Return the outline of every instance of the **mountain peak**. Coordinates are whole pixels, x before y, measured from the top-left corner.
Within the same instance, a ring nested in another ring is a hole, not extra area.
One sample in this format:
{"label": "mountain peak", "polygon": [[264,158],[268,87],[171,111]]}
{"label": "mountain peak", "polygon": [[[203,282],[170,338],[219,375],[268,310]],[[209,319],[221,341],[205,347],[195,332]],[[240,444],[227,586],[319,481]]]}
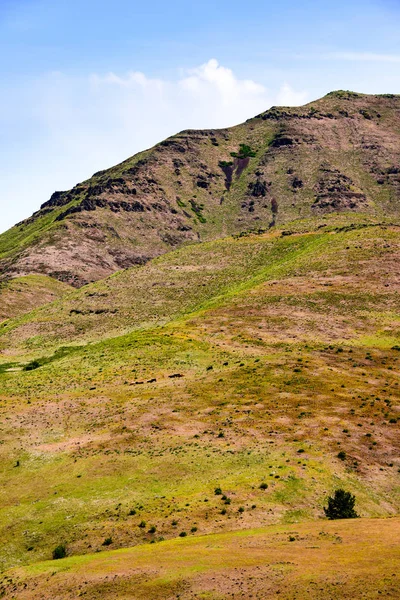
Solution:
{"label": "mountain peak", "polygon": [[98,172],[69,191],[57,191],[31,217],[0,236],[0,266],[3,276],[12,277],[34,273],[46,275],[79,287],[130,265],[142,264],[154,257],[184,244],[213,239],[251,229],[265,229],[297,219],[344,211],[398,217],[400,208],[400,129],[399,96],[393,94],[369,95],[339,89],[301,107],[273,107],[238,126],[219,130],[187,130],[173,136],[109,169]]}

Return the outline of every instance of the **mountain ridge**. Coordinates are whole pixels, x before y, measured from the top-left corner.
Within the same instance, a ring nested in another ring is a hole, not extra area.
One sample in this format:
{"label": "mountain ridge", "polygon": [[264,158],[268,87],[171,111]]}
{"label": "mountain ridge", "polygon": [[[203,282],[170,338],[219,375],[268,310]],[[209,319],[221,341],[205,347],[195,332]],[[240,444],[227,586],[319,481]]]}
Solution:
{"label": "mountain ridge", "polygon": [[353,212],[398,216],[400,209],[400,96],[389,94],[373,96],[338,90],[301,107],[274,107],[233,128],[201,130],[185,130],[111,168],[103,170],[66,192],[56,192],[32,216],[0,236],[0,271],[2,277],[24,276],[31,273],[45,275],[78,287],[132,265],[145,263],[150,259],[185,244],[216,239],[248,229],[267,228],[297,219],[335,212]]}

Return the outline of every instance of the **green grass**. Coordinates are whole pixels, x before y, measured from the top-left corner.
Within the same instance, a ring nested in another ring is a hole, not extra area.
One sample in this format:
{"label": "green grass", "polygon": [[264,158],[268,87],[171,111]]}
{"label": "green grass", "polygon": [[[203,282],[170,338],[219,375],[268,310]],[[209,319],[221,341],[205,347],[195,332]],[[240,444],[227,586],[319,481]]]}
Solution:
{"label": "green grass", "polygon": [[[149,543],[155,536],[147,531],[155,525],[158,538],[170,539],[197,526],[199,535],[280,523],[293,523],[321,518],[328,493],[341,486],[357,496],[358,510],[363,517],[390,516],[399,511],[398,422],[390,422],[399,414],[398,351],[392,348],[398,337],[399,300],[396,292],[398,232],[396,227],[370,227],[282,236],[275,232],[190,246],[77,291],[49,305],[3,325],[3,365],[0,377],[1,530],[5,541],[0,556],[3,568],[49,558],[56,545],[66,542],[69,554],[78,555],[104,550],[103,540],[111,536],[115,548]],[[29,360],[37,360],[40,366],[33,371],[21,371]],[[230,505],[213,493],[220,486]],[[34,337],[22,339],[20,331],[28,331]],[[344,462],[337,457],[341,449],[347,454]]]}
{"label": "green grass", "polygon": [[260,599],[277,595],[288,600],[298,596],[307,600],[324,597],[329,600],[351,597],[377,598],[377,594],[396,598],[400,591],[397,573],[400,559],[397,541],[400,525],[398,519],[380,520],[357,519],[352,521],[318,522],[282,526],[176,539],[149,545],[45,562],[8,572],[1,582],[3,594],[13,594],[20,599],[45,597],[70,598],[78,592],[89,598],[154,598],[179,597],[185,599],[196,597],[217,599],[251,597]]}
{"label": "green grass", "polygon": [[79,200],[76,199],[63,207],[56,207],[52,212],[38,215],[38,217],[31,220],[27,220],[3,233],[0,236],[0,259],[5,259],[10,256],[14,256],[29,246],[31,246],[43,241],[44,236],[49,237],[57,233],[60,228],[60,223],[56,222],[56,217]]}
{"label": "green grass", "polygon": [[0,321],[14,317],[32,310],[38,306],[49,303],[53,300],[62,296],[72,290],[70,286],[45,275],[40,275],[39,274],[13,278],[7,281],[0,283],[0,299],[1,303],[0,312]]}
{"label": "green grass", "polygon": [[[396,543],[400,502],[399,422],[400,233],[397,202],[389,183],[379,185],[365,169],[366,154],[331,143],[347,134],[338,117],[348,92],[330,95],[308,107],[287,109],[288,135],[298,136],[294,150],[274,149],[270,143],[282,125],[274,119],[254,119],[229,131],[215,132],[218,146],[196,132],[180,133],[167,143],[187,144],[178,187],[170,146],[163,144],[95,176],[84,185],[123,175],[143,157],[162,194],[180,211],[192,198],[193,235],[207,242],[190,244],[75,291],[41,274],[3,282],[0,289],[0,459],[0,569],[5,571],[0,592],[6,597],[31,598],[129,598],[261,598],[279,593],[281,598],[354,598],[398,595]],[[159,237],[158,221],[134,221],[100,208],[90,213],[99,232],[106,232],[100,251],[141,251],[150,257],[171,247]],[[313,214],[312,208],[321,171],[313,143],[323,148],[318,157],[352,178],[352,191],[363,190],[369,199],[363,213]],[[0,257],[4,264],[28,248],[60,250],[65,230],[53,220],[63,207],[0,235]],[[359,112],[368,101],[371,115],[383,105],[379,128],[394,147],[398,128],[395,100],[361,96],[352,97],[352,118],[365,125]],[[361,519],[344,523],[326,522],[323,509],[329,495],[340,487],[354,494]],[[219,164],[244,144],[252,149],[249,164],[227,193]],[[271,182],[267,196],[248,211],[249,187],[256,177]],[[97,246],[83,246],[79,227],[72,218],[66,230],[71,242],[95,257]],[[208,189],[195,187],[200,160],[208,166]],[[278,225],[269,229],[272,196],[278,200]],[[68,559],[48,561],[59,544],[67,547]],[[291,180],[293,173],[307,183],[293,195]],[[366,124],[376,131],[378,116]]]}
{"label": "green grass", "polygon": [[[275,234],[254,235],[234,240],[230,238],[197,246],[190,246],[156,259],[142,268],[135,268],[118,273],[103,281],[87,286],[64,299],[21,318],[4,324],[0,331],[0,348],[11,347],[29,358],[34,358],[35,348],[47,348],[53,353],[59,345],[86,341],[123,333],[134,328],[164,323],[181,315],[210,306],[266,280],[283,277],[317,275],[330,272],[338,278],[346,273],[349,265],[354,265],[350,277],[354,278],[358,262],[391,255],[394,248],[384,246],[387,239],[396,243],[397,229],[371,226],[366,228],[339,232],[313,233],[280,237]],[[360,293],[358,288],[353,296],[353,302],[357,303]],[[151,284],[151,302],[148,301],[148,288]],[[385,296],[393,295],[391,291],[383,289]],[[337,302],[343,292],[342,287],[337,294]],[[374,299],[376,309],[379,298]],[[133,294],[135,298],[134,306],[131,300]],[[35,323],[34,329],[30,325],[31,321]],[[382,248],[377,247],[381,240]]]}

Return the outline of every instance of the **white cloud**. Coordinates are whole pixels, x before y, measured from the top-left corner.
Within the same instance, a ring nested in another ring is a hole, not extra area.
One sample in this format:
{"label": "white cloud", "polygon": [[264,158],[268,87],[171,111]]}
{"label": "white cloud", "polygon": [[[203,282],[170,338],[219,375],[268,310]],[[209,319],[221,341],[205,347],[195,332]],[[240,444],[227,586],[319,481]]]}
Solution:
{"label": "white cloud", "polygon": [[291,88],[291,86],[285,83],[278,92],[277,97],[277,104],[287,106],[296,106],[304,104],[306,102],[308,95],[306,91],[297,92]]}
{"label": "white cloud", "polygon": [[[304,104],[308,94],[302,91],[297,93],[285,82],[279,90],[273,91],[252,80],[238,78],[232,70],[219,64],[215,58],[197,67],[183,72],[177,80],[171,80],[150,78],[140,72],[130,72],[123,76],[111,72],[103,76],[95,74],[90,77],[91,90],[98,98],[109,99],[104,116],[106,121],[110,121],[110,109],[114,114],[115,132],[123,122],[124,138],[115,136],[124,149],[121,159],[127,154],[153,144],[167,136],[183,129],[192,128],[220,128],[235,125],[277,103],[288,105]],[[124,144],[129,141],[129,148]]]}
{"label": "white cloud", "polygon": [[182,79],[178,84],[182,90],[196,94],[204,92],[209,93],[217,92],[224,106],[229,106],[235,103],[244,103],[246,99],[249,100],[258,98],[264,100],[267,93],[266,87],[251,80],[240,80],[236,78],[231,69],[226,68],[220,65],[216,59],[211,59],[206,63],[195,69],[191,70],[187,77]]}
{"label": "white cloud", "polygon": [[[207,63],[183,73],[178,80],[173,81],[149,78],[141,72],[129,72],[124,77],[111,72],[104,76],[94,75],[90,77],[91,84],[100,92],[101,87],[108,86],[108,93],[112,94],[115,102],[131,113],[129,119],[124,118],[126,124],[128,119],[133,127],[137,126],[138,115],[133,112],[139,107],[143,112],[139,119],[144,120],[148,115],[149,104],[156,107],[158,111],[169,115],[168,122],[175,127],[169,133],[184,128],[204,128],[224,127],[236,124],[264,110],[277,101],[292,105],[306,101],[307,94],[303,92],[294,92],[286,82],[277,93],[273,93],[261,84],[249,79],[239,79],[232,70],[219,64],[216,59],[211,59]],[[163,123],[159,123],[159,137],[165,134]],[[140,105],[143,100],[147,106]]]}
{"label": "white cloud", "polygon": [[111,72],[102,77],[97,74],[94,74],[89,77],[89,81],[94,85],[100,85],[104,83],[109,84],[115,84],[125,88],[133,88],[136,86],[140,86],[144,88],[149,88],[154,87],[160,90],[164,87],[164,82],[159,79],[155,79],[147,78],[146,75],[138,71],[136,72],[130,72],[124,77],[119,76]]}
{"label": "white cloud", "polygon": [[[0,231],[27,216],[49,197],[55,189],[67,189],[90,176],[93,172],[109,167],[183,129],[194,128],[221,128],[237,124],[265,110],[274,104],[297,105],[307,101],[307,92],[295,91],[285,82],[280,89],[270,90],[259,82],[240,78],[230,69],[212,59],[204,64],[182,73],[175,79],[152,78],[141,72],[94,74],[85,78],[72,77],[61,73],[51,73],[25,90],[19,90],[15,107],[10,101],[7,107],[8,123],[14,118],[23,133],[26,123],[30,131],[14,151],[8,147],[0,166],[0,178],[2,182],[2,194],[0,198]],[[24,178],[17,176],[22,163],[24,167]]]}

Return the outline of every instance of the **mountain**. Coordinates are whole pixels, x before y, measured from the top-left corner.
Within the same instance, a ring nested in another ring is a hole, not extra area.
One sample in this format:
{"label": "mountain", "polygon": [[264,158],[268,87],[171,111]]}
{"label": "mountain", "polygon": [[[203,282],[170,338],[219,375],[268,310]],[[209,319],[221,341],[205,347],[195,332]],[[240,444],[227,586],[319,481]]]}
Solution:
{"label": "mountain", "polygon": [[110,169],[96,173],[92,178],[65,192],[57,192],[31,217],[0,236],[0,271],[4,278],[38,273],[78,287],[129,266],[145,264],[148,260],[185,244],[216,239],[248,229],[265,229],[297,219],[337,212],[350,211],[378,216],[398,216],[400,208],[400,97],[391,94],[375,96],[339,91],[299,108],[272,108],[241,125],[223,130],[184,131]]}
{"label": "mountain", "polygon": [[[80,199],[61,194],[32,219],[2,235],[2,248],[8,247],[0,293],[0,482],[0,597],[22,600],[89,598],[93,599],[242,598],[329,599],[399,597],[400,463],[400,307],[399,120],[399,96],[370,96],[338,91],[302,108],[272,109],[234,129],[211,133],[186,132],[104,174],[96,175],[97,182],[118,177],[137,194],[113,191],[115,184],[92,197],[93,179]],[[355,494],[357,519],[327,521],[324,511],[329,496],[340,488]],[[163,210],[146,210],[155,197],[139,188],[146,172],[164,191]],[[120,270],[110,257],[117,240],[123,254],[131,231],[132,265]],[[106,225],[120,231],[108,244],[90,238],[89,231],[106,231]],[[166,231],[184,236],[170,245],[159,242]],[[200,178],[197,155],[215,177]],[[48,272],[50,256],[65,272]],[[143,210],[128,210],[121,202],[141,203]],[[182,189],[178,204],[174,192],[178,176]],[[34,272],[41,253],[43,273]],[[171,167],[178,153],[184,165]],[[86,267],[84,253],[94,250]],[[193,228],[180,231],[178,221]]]}

